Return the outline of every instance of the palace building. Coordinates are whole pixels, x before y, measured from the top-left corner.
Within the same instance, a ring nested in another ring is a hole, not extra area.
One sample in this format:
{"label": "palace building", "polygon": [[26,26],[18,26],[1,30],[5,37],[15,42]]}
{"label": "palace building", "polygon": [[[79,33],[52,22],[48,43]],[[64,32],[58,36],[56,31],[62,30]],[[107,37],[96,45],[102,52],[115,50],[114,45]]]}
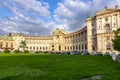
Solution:
{"label": "palace building", "polygon": [[10,34],[7,36],[0,36],[0,49],[2,50],[7,49],[12,50],[16,50],[20,48],[21,41],[25,41],[26,45],[26,48],[24,49],[31,51],[81,51],[86,50],[89,52],[95,51],[96,52],[104,52],[102,53],[109,52],[114,52],[114,50],[112,46],[112,41],[110,40],[114,38],[114,34],[113,31],[118,29],[119,27],[120,29],[120,10],[116,4],[115,8],[111,9],[110,9],[106,7],[101,11],[96,13],[94,17],[88,17],[86,20],[86,26],[79,30],[71,33],[68,33],[63,30],[59,29],[58,28],[54,31],[52,36],[28,36],[21,34]]}

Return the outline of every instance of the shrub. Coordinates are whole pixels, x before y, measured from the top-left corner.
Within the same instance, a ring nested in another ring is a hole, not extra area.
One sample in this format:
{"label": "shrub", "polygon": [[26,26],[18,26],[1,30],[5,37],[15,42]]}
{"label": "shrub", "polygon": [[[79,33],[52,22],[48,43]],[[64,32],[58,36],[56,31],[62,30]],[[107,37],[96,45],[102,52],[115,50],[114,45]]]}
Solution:
{"label": "shrub", "polygon": [[29,53],[29,51],[27,50],[25,50],[24,53]]}
{"label": "shrub", "polygon": [[21,51],[17,50],[14,50],[14,53],[19,53]]}
{"label": "shrub", "polygon": [[10,53],[10,50],[7,50],[7,49],[2,52],[6,53]]}

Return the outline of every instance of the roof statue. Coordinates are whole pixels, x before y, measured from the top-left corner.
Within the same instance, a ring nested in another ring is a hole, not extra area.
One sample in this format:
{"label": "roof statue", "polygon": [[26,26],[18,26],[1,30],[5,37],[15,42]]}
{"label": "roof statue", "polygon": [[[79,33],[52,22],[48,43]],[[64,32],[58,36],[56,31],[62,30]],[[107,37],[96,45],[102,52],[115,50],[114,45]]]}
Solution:
{"label": "roof statue", "polygon": [[118,5],[115,5],[115,8],[118,9]]}

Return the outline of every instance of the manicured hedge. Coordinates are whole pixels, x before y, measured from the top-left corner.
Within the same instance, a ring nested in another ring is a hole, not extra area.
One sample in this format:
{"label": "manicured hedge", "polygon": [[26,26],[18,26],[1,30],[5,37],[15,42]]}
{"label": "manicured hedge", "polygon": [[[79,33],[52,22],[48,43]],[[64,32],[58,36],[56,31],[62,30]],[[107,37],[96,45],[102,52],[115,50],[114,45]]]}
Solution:
{"label": "manicured hedge", "polygon": [[29,53],[29,51],[27,50],[25,50],[24,53]]}
{"label": "manicured hedge", "polygon": [[17,50],[14,50],[14,53],[19,53],[21,51]]}
{"label": "manicured hedge", "polygon": [[7,49],[2,52],[6,53],[10,53],[10,50],[7,50]]}

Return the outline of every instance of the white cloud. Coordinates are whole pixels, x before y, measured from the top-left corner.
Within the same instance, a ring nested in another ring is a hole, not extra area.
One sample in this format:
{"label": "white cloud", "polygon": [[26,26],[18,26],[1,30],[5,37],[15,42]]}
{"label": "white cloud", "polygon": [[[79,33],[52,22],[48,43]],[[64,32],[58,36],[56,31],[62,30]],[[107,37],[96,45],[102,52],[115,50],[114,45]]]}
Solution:
{"label": "white cloud", "polygon": [[[59,2],[57,7],[54,11],[53,20],[51,16],[52,12],[48,11],[50,10],[49,8],[53,5],[49,5],[49,3],[43,2],[44,0],[41,2],[37,0],[4,0],[0,0],[0,7],[4,7],[6,9],[12,14],[10,18],[6,18],[2,20],[0,20],[0,34],[12,32],[15,33],[15,32],[19,32],[30,35],[47,35],[52,34],[52,32],[56,27],[69,31],[73,31],[77,30],[86,25],[85,23],[87,15],[89,14],[92,16],[94,16],[95,12],[98,11],[102,10],[105,6],[107,6],[113,9],[116,4],[120,6],[120,0],[63,0],[60,2]],[[53,21],[54,20],[56,21]]]}
{"label": "white cloud", "polygon": [[49,9],[49,5],[47,3],[43,2],[43,3],[39,1],[35,0],[23,0],[25,1],[21,0],[1,0],[0,2],[0,6],[4,7],[5,8],[11,12],[13,16],[12,15],[9,19],[1,21],[0,22],[0,31],[1,29],[2,33],[6,33],[13,32],[13,33],[18,32],[24,33],[29,35],[33,34],[31,35],[44,35],[49,34],[49,30],[51,30],[51,28],[46,25],[46,20],[49,20],[50,18],[50,11],[47,9]]}
{"label": "white cloud", "polygon": [[111,7],[109,8],[114,8],[114,7],[117,3],[120,7],[120,0],[65,0],[62,2],[58,3],[58,6],[54,12],[54,17],[56,20],[57,21],[62,24],[60,25],[62,26],[67,25],[64,27],[68,27],[63,29],[66,29],[64,30],[73,31],[79,29],[82,27],[84,27],[86,24],[85,23],[87,15],[89,14],[91,17],[94,16],[96,11],[100,11],[101,10],[106,6]]}

